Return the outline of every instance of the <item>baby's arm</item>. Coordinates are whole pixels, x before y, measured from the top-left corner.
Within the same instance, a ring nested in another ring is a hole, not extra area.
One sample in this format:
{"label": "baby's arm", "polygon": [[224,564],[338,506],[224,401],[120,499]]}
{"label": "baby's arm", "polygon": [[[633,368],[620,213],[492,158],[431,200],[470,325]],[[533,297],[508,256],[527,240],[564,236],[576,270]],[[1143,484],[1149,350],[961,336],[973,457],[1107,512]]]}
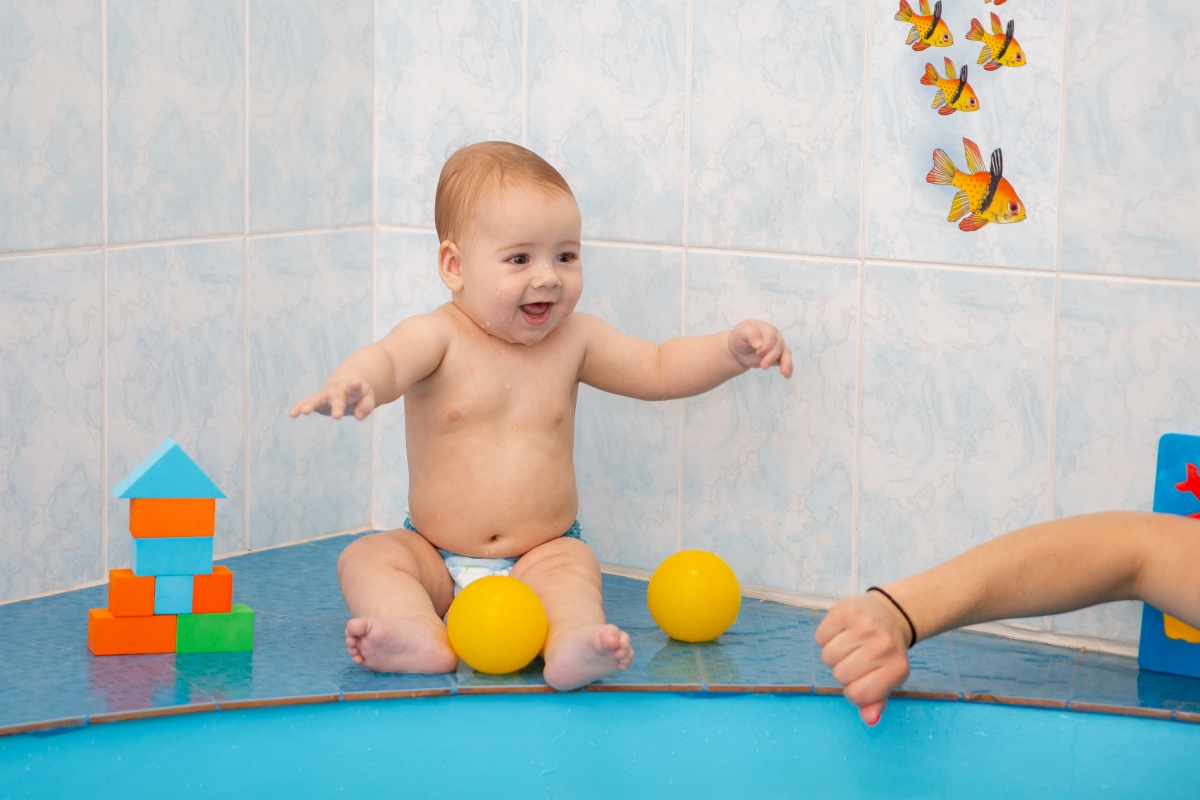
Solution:
{"label": "baby's arm", "polygon": [[291,417],[317,412],[339,419],[349,410],[358,421],[364,419],[376,407],[396,400],[415,384],[432,373],[440,363],[448,347],[449,337],[445,326],[432,314],[408,318],[400,323],[381,340],[355,351],[338,366],[321,389],[295,404],[289,412]]}
{"label": "baby's arm", "polygon": [[608,392],[645,400],[662,400],[693,396],[705,392],[754,367],[766,369],[777,365],[785,379],[792,375],[792,354],[777,329],[768,323],[755,320],[743,321],[731,330],[706,336],[686,336],[673,338],[660,345],[618,332],[600,319],[586,314],[578,314],[582,325],[586,326],[587,343],[580,379],[587,384]]}
{"label": "baby's arm", "polygon": [[[1059,613],[1113,600],[1142,599],[1194,626],[1200,627],[1200,522],[1173,515],[1115,511],[1060,519],[1025,528],[991,540],[927,571],[883,586],[909,616],[921,639],[964,625],[1002,619]],[[909,626],[895,606],[880,593],[870,592],[837,602],[815,633],[824,659],[868,724],[877,721],[890,690],[902,684],[908,674]]]}

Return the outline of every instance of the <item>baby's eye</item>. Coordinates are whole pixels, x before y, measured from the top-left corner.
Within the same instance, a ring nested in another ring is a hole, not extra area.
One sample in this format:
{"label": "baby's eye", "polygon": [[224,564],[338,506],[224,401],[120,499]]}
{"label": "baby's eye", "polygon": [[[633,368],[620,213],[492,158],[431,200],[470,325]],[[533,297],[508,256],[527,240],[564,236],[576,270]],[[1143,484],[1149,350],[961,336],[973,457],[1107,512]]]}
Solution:
{"label": "baby's eye", "polygon": [[508,258],[509,262],[515,265],[525,265],[529,263],[529,257],[525,254],[518,254]]}
{"label": "baby's eye", "polygon": [[559,263],[569,263],[574,262],[578,258],[577,254],[570,252],[560,253],[557,259]]}

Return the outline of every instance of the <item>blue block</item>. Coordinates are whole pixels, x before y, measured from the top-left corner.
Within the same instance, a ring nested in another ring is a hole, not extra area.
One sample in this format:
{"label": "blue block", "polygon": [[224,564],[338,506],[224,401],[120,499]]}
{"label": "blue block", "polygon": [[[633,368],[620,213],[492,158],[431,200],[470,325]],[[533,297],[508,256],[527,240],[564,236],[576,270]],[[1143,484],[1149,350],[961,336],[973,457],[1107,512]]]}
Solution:
{"label": "blue block", "polygon": [[134,538],[130,567],[136,576],[171,576],[205,574],[212,573],[213,557],[213,537],[166,537],[162,538]]}
{"label": "blue block", "polygon": [[155,600],[154,611],[155,615],[188,614],[192,613],[193,587],[193,575],[160,575],[155,578]]}
{"label": "blue block", "polygon": [[[1155,512],[1192,516],[1200,515],[1200,436],[1177,434],[1166,434],[1160,437],[1153,508]],[[1163,613],[1149,604],[1144,604],[1138,659],[1139,666],[1143,669],[1200,678],[1200,645],[1169,638],[1165,635]],[[1196,530],[1200,536],[1200,523]]]}
{"label": "blue block", "polygon": [[224,494],[176,442],[168,438],[120,482],[111,492],[118,498],[226,498]]}

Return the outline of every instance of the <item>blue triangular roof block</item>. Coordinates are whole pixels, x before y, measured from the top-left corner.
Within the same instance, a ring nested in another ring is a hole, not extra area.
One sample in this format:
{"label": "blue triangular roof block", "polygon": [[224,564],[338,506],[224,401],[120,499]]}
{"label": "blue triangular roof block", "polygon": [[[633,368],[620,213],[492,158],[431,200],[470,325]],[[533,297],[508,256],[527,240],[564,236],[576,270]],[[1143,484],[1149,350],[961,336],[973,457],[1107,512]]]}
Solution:
{"label": "blue triangular roof block", "polygon": [[225,498],[226,496],[173,439],[168,438],[119,483],[112,491],[117,498]]}

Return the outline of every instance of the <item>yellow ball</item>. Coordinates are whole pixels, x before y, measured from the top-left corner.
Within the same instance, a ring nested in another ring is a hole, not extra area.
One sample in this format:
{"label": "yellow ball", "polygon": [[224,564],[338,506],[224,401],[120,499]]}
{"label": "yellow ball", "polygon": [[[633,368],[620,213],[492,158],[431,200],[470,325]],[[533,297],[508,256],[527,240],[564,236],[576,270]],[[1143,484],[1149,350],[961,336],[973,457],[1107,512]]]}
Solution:
{"label": "yellow ball", "polygon": [[672,638],[688,642],[701,642],[713,640],[735,622],[740,606],[741,594],[737,577],[727,563],[713,553],[696,550],[676,552],[661,563],[649,581],[647,600],[650,612],[657,624]]}
{"label": "yellow ball", "polygon": [[492,575],[473,581],[460,591],[447,612],[446,622],[451,646],[461,659],[479,673],[504,674],[522,669],[536,657],[544,645],[548,629],[548,621],[543,605],[533,590],[519,580],[511,577]]}

